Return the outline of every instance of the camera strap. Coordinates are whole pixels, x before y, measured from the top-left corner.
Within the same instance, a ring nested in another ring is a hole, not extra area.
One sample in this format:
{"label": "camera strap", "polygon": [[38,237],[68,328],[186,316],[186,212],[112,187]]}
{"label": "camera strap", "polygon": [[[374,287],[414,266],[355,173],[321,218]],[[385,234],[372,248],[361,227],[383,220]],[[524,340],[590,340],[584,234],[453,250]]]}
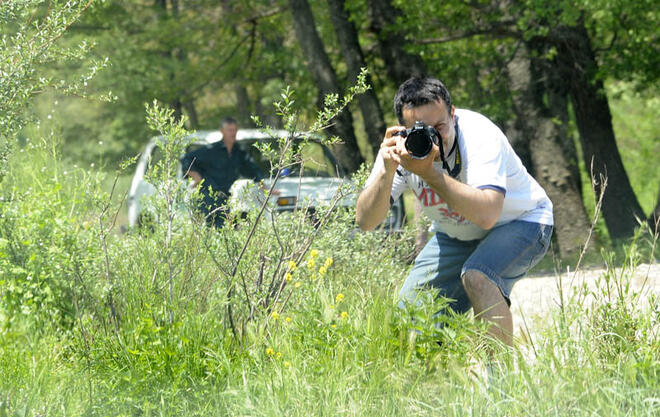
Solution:
{"label": "camera strap", "polygon": [[460,153],[457,146],[458,142],[459,135],[459,131],[457,123],[455,125],[455,139],[451,149],[447,154],[447,158],[451,156],[453,152],[456,152],[455,161],[453,169],[450,169],[444,154],[443,145],[439,146],[443,169],[447,171],[452,178],[457,178],[460,172],[461,168],[461,162]]}

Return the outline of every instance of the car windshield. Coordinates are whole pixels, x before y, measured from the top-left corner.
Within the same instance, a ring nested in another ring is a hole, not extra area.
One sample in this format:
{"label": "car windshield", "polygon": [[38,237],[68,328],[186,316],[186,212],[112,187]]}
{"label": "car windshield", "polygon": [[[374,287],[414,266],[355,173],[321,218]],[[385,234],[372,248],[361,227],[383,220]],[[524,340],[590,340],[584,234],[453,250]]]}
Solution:
{"label": "car windshield", "polygon": [[[336,177],[340,176],[340,171],[336,161],[327,147],[318,143],[310,141],[304,142],[303,140],[294,142],[295,151],[300,152],[303,162],[303,176],[310,177]],[[271,167],[269,161],[265,159],[261,153],[254,146],[257,140],[244,140],[239,142],[239,146],[251,155],[253,159],[259,167],[265,173],[270,172]],[[301,167],[298,165],[291,168],[285,175],[299,175]],[[278,142],[274,141],[273,146],[277,152]]]}
{"label": "car windshield", "polygon": [[[330,150],[319,142],[298,140],[294,142],[295,151],[299,152],[304,162],[303,167],[303,176],[308,177],[341,177],[341,170]],[[259,141],[256,139],[245,139],[237,142],[236,145],[249,154],[261,171],[267,176],[271,169],[270,163],[259,151],[254,145]],[[295,176],[300,175],[300,164],[292,167],[284,173],[284,176]],[[186,152],[190,152],[206,145],[199,143],[193,143],[186,148]],[[152,154],[152,161],[159,158],[160,154],[160,149],[156,146]],[[272,141],[273,146],[277,152],[279,145],[278,141]]]}

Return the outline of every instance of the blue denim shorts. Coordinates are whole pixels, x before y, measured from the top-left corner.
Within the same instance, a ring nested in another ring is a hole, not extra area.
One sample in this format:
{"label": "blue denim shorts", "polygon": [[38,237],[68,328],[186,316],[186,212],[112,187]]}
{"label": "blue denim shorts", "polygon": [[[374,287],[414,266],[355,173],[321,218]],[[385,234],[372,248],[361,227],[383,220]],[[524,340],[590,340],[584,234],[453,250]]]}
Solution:
{"label": "blue denim shorts", "polygon": [[468,270],[478,270],[496,284],[509,304],[510,300],[509,296],[514,283],[521,278],[542,259],[549,248],[553,226],[523,221],[512,222],[495,227],[483,238],[478,240],[462,241],[439,232],[434,235],[417,257],[413,266],[399,294],[402,308],[407,303],[414,303],[420,290],[425,288],[439,290],[438,296],[443,296],[452,300],[448,306],[460,314],[466,312],[472,307],[461,281],[461,275]]}

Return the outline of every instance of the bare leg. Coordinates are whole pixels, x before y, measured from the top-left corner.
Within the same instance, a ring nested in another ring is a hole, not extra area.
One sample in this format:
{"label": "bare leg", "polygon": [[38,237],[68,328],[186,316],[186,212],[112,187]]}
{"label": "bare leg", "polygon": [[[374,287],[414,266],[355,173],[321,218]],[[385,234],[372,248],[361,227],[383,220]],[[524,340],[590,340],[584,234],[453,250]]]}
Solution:
{"label": "bare leg", "polygon": [[468,270],[462,276],[462,281],[467,294],[473,306],[474,314],[477,319],[484,320],[491,323],[488,329],[489,334],[494,338],[499,340],[508,346],[512,346],[513,342],[513,330],[512,315],[504,297],[497,286],[482,273],[476,270]]}

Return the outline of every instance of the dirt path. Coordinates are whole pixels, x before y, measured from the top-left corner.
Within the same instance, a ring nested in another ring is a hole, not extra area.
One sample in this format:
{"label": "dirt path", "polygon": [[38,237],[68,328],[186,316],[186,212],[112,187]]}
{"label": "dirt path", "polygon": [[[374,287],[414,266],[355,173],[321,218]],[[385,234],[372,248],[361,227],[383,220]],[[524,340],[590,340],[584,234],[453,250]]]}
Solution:
{"label": "dirt path", "polygon": [[[543,275],[526,277],[515,284],[511,295],[513,319],[515,334],[519,337],[525,328],[525,322],[531,333],[535,333],[534,329],[548,319],[548,311],[558,308],[561,299],[560,294],[560,287],[566,300],[570,294],[574,294],[585,286],[591,289],[604,288],[603,279],[608,272],[604,269],[587,269],[576,272],[571,271],[565,272],[560,275]],[[641,292],[643,302],[648,302],[648,296],[652,293],[660,295],[660,263],[642,264],[637,267],[630,281],[632,291]],[[618,269],[611,275],[621,282],[622,271]],[[624,271],[623,276],[629,276],[629,271]],[[589,296],[584,300],[589,303]]]}

